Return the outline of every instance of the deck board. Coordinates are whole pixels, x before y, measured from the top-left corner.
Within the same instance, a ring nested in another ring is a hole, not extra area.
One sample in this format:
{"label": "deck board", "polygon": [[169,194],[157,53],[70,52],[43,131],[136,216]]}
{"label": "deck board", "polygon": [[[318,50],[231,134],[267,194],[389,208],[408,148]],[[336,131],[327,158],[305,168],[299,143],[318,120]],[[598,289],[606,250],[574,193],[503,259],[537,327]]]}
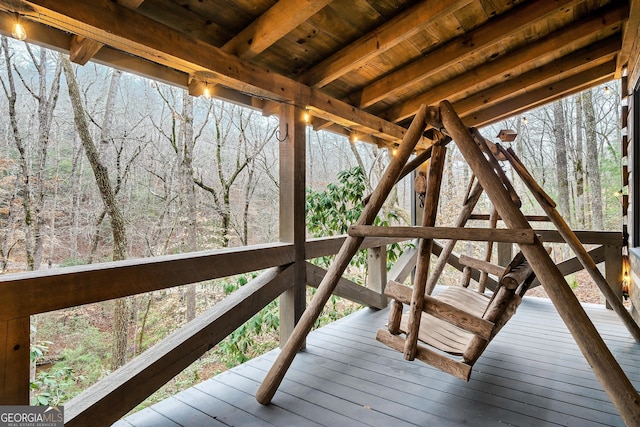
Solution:
{"label": "deck board", "polygon": [[[374,333],[387,322],[387,310],[378,311],[365,309],[311,333],[308,338],[306,350],[298,354],[269,406],[261,406],[254,398],[257,389],[280,350],[275,350],[215,377],[115,423],[120,427],[225,425],[246,426],[298,426],[339,425],[360,426],[457,425],[494,426],[498,424],[521,426],[625,426],[549,299],[525,298],[518,312],[492,342],[474,366],[470,382],[466,383],[417,361],[404,361],[401,354],[377,342]],[[585,309],[614,355],[636,387],[640,387],[640,344],[635,343],[615,314],[597,305],[585,305]]]}

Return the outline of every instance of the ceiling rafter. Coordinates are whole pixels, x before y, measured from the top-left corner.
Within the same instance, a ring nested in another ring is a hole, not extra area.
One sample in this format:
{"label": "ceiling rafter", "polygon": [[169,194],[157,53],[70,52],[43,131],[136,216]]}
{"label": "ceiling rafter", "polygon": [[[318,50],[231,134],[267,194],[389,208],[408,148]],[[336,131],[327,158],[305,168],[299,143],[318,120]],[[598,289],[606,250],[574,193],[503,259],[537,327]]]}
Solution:
{"label": "ceiling rafter", "polygon": [[[80,65],[84,65],[95,56],[95,55],[104,45],[91,39],[76,35],[73,35],[70,40],[69,53],[70,59],[71,61]],[[144,0],[117,0],[117,3],[124,7],[135,9],[139,7]]]}
{"label": "ceiling rafter", "polygon": [[455,102],[458,113],[468,115],[474,112],[502,102],[506,99],[534,89],[544,84],[548,87],[550,82],[567,79],[572,75],[581,73],[587,69],[598,66],[613,59],[621,44],[619,37],[611,37],[570,54],[562,58],[518,76],[512,79],[491,87]]}
{"label": "ceiling rafter", "polygon": [[321,62],[303,74],[299,80],[313,87],[320,88],[339,78],[350,71],[359,67],[397,44],[410,38],[430,24],[441,18],[441,17],[469,4],[473,0],[435,1],[427,0],[421,2],[401,13],[393,19],[385,23],[334,54]]}
{"label": "ceiling rafter", "polygon": [[629,18],[623,31],[622,46],[618,58],[616,68],[616,78],[620,78],[622,75],[622,69],[626,66],[634,44],[638,42],[638,38],[640,35],[640,0],[630,0],[630,5]]}
{"label": "ceiling rafter", "polygon": [[[461,119],[469,126],[485,126],[508,118],[568,96],[609,81],[614,77],[617,62],[613,59],[605,63],[564,79],[524,93],[518,96],[509,99],[501,103],[466,115],[461,113]],[[454,110],[457,105],[454,103]]]}
{"label": "ceiling rafter", "polygon": [[[393,107],[381,115],[392,122],[399,122],[414,115],[422,103],[431,104],[450,98],[472,86],[480,85],[484,82],[494,80],[500,76],[511,75],[514,70],[524,65],[548,56],[563,49],[569,44],[591,36],[594,28],[619,33],[621,25],[628,13],[628,5],[619,5],[615,7],[598,11],[573,24],[559,29],[539,40],[534,44],[526,45],[491,62],[485,63],[459,76]],[[584,61],[589,61],[588,51]]]}
{"label": "ceiling rafter", "polygon": [[[295,104],[303,108],[309,108],[313,114],[357,131],[393,142],[400,140],[406,129],[293,80],[253,64],[248,63],[213,46],[191,38],[173,29],[107,0],[91,2],[69,2],[62,0],[37,0],[22,2],[35,10],[26,14],[30,20],[36,21],[93,39],[116,48],[190,74],[200,71],[209,71],[216,74],[224,85],[240,91]],[[422,144],[425,148],[432,143],[426,140]]]}
{"label": "ceiling rafter", "polygon": [[333,0],[280,0],[243,30],[235,36],[222,47],[222,51],[247,59],[251,59],[262,52],[308,19]]}
{"label": "ceiling rafter", "polygon": [[521,31],[521,27],[543,18],[562,7],[573,5],[578,0],[542,0],[533,2],[526,2],[503,14],[491,19],[483,25],[472,31],[454,39],[426,55],[376,81],[349,97],[352,104],[364,108],[371,106],[389,96],[398,94],[410,86],[454,65],[467,55],[471,55],[476,51],[500,43],[502,39]]}

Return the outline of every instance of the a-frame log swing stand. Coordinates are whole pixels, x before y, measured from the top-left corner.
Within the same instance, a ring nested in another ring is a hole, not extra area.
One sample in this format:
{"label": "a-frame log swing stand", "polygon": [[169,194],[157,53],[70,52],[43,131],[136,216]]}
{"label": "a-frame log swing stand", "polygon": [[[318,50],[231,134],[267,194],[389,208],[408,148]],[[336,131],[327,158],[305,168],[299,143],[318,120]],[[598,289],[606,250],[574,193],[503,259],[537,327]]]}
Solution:
{"label": "a-frame log swing stand", "polygon": [[[378,185],[372,194],[355,226],[371,225],[393,186],[406,168],[410,156],[427,125],[440,129],[453,139],[500,217],[508,228],[525,234],[532,233],[532,228],[513,197],[514,193],[495,166],[495,158],[484,154],[477,140],[480,135],[469,130],[455,112],[449,102],[443,101],[436,107],[421,107]],[[544,288],[586,359],[624,421],[629,426],[640,425],[640,396],[613,356],[538,237],[534,235],[530,242],[519,243],[520,251]],[[342,274],[364,239],[360,234],[350,234],[346,239],[309,305],[255,395],[260,404],[269,404],[298,351],[336,286]],[[555,209],[555,205],[536,183],[513,152],[498,146],[499,153],[493,153],[506,157],[542,206],[565,240],[572,248],[636,341],[640,341],[640,329],[610,288],[580,243]],[[413,360],[418,350],[416,343],[428,274],[428,264],[419,262],[411,298],[411,308],[408,321],[407,339],[399,346],[407,359]],[[434,221],[439,189],[439,164],[444,156],[444,146],[448,138],[433,146],[429,178],[432,182],[425,201],[424,230],[431,229]],[[419,252],[430,253],[432,240],[422,234]],[[480,354],[484,347],[479,345]]]}

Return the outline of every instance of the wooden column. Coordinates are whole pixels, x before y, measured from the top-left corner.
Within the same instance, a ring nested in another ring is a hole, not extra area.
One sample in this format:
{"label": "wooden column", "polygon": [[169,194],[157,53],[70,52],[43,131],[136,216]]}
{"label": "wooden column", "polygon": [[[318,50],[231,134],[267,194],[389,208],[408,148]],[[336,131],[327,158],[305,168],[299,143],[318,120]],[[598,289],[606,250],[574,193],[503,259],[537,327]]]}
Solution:
{"label": "wooden column", "polygon": [[6,321],[0,321],[0,405],[29,405],[30,357],[30,320],[28,316],[23,318],[13,319]]}
{"label": "wooden column", "polygon": [[[640,425],[640,396],[602,339],[557,267],[544,248],[540,240],[534,245],[521,245],[521,250],[527,259],[583,354],[623,419],[627,425]],[[467,128],[457,115],[449,102],[443,101],[440,105],[440,114],[445,128],[456,142],[461,152],[472,169],[507,226],[511,228],[530,228],[529,224],[519,208],[514,205],[508,193],[476,144]]]}
{"label": "wooden column", "polygon": [[280,115],[280,125],[279,172],[280,184],[279,233],[280,241],[294,243],[295,259],[293,286],[282,294],[279,301],[280,313],[280,345],[283,346],[290,336],[305,309],[306,281],[305,251],[306,229],[305,219],[306,175],[306,124],[304,118],[304,110],[290,105],[281,104]]}
{"label": "wooden column", "polygon": [[[350,261],[362,243],[363,238],[348,236],[345,240],[328,271],[319,285],[317,291],[296,327],[261,384],[256,393],[256,400],[260,403],[265,405],[270,402],[307,335],[333,292]],[[401,143],[369,201],[364,208],[360,217],[357,222],[358,225],[370,225],[379,211],[422,135],[426,126],[426,117],[428,112],[433,112],[423,105],[414,118]]]}
{"label": "wooden column", "polygon": [[[613,293],[618,301],[622,301],[623,297],[622,286],[622,246],[605,245],[605,275],[606,281],[611,288]],[[613,309],[612,305],[607,300],[606,305],[607,309]]]}
{"label": "wooden column", "polygon": [[513,244],[505,242],[497,242],[498,265],[503,266],[507,266],[513,258]]}

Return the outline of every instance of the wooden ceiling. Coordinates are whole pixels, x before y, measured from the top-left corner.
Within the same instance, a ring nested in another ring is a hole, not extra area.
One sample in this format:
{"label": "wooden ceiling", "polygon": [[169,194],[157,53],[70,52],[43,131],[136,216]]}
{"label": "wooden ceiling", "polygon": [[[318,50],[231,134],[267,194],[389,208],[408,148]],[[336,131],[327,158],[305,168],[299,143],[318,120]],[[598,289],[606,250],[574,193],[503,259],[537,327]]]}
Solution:
{"label": "wooden ceiling", "polygon": [[20,14],[31,41],[71,53],[72,59],[80,64],[93,60],[188,88],[196,95],[206,87],[214,88],[214,95],[269,111],[274,101],[293,103],[310,111],[314,128],[357,133],[361,139],[384,145],[395,144],[422,103],[431,104],[447,98],[469,127],[485,125],[621,76],[636,35],[638,12],[626,1],[604,0],[426,0],[57,0],[0,0],[0,32],[10,34],[15,11]]}

